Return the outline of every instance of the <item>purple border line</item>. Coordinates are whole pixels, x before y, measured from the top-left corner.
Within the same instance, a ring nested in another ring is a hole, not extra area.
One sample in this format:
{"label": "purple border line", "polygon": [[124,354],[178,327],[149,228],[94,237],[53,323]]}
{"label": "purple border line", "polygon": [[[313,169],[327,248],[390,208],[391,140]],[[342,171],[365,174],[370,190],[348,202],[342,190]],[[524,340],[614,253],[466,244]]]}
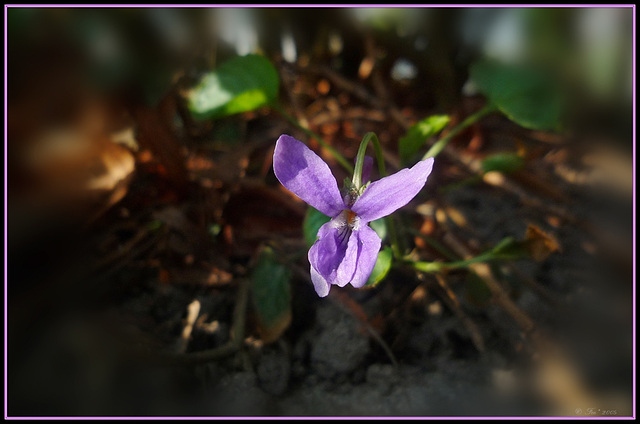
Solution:
{"label": "purple border line", "polygon": [[4,109],[5,107],[4,118],[5,127],[4,134],[4,214],[4,261],[5,265],[4,270],[4,318],[5,322],[4,327],[4,369],[5,373],[4,384],[4,393],[5,419],[8,419],[8,404],[7,389],[8,379],[7,377],[8,363],[7,355],[8,351],[8,336],[7,338],[8,328],[7,324],[8,318],[8,266],[7,253],[8,249],[7,240],[8,221],[7,204],[7,170],[8,166],[7,159],[8,137],[7,122],[8,124],[7,92],[8,85],[7,70],[8,26],[8,7],[5,6],[4,17],[5,26],[4,35],[5,40],[4,45],[5,52],[4,57]]}
{"label": "purple border line", "polygon": [[[138,4],[119,5],[109,4],[86,5],[68,4],[5,4],[4,22],[5,48],[4,62],[5,78],[4,119],[5,125],[4,162],[5,216],[4,223],[5,271],[4,302],[5,332],[4,349],[5,353],[4,366],[5,375],[4,388],[5,419],[18,420],[105,420],[119,419],[140,420],[205,420],[217,419],[234,420],[258,419],[263,420],[287,420],[306,419],[317,420],[332,419],[355,420],[363,419],[376,420],[412,420],[423,419],[466,420],[479,419],[510,420],[514,419],[523,420],[556,419],[564,420],[591,419],[595,420],[604,419],[624,420],[635,419],[636,415],[636,274],[636,107],[636,23],[635,4],[558,4],[554,5],[542,4],[530,4],[480,5],[476,4],[430,5],[402,4],[398,5],[328,4],[284,4],[280,5],[248,4],[213,5],[199,4],[160,5]],[[63,8],[152,8],[221,8],[225,7],[244,8],[252,7],[257,8],[362,8],[366,7],[385,8],[522,8],[531,7],[562,8],[631,8],[633,17],[632,33],[633,31],[633,56],[632,63],[633,79],[632,83],[633,91],[633,127],[632,131],[633,159],[633,278],[632,286],[633,296],[633,383],[633,398],[632,415],[628,417],[584,417],[580,416],[556,417],[491,417],[487,416],[439,417],[367,417],[319,416],[297,417],[263,417],[259,416],[241,417],[194,417],[190,416],[178,417],[126,417],[43,417],[8,417],[8,382],[7,375],[8,365],[7,350],[8,286],[7,235],[8,225],[7,202],[7,160],[8,138],[7,121],[8,57],[8,10],[10,8]]]}
{"label": "purple border line", "polygon": [[285,8],[529,8],[537,7],[552,8],[619,8],[626,7],[635,8],[635,4],[558,4],[554,5],[540,4],[498,4],[490,5],[468,4],[435,4],[431,5],[409,4],[389,5],[367,4],[272,4],[268,5],[262,4],[165,4],[160,5],[138,4],[125,4],[121,5],[107,4],[81,5],[73,4],[6,4],[5,7],[11,7],[32,8],[36,7],[45,8],[61,8],[65,7],[72,8],[149,8],[153,7],[160,8],[251,8],[276,8],[280,7]]}
{"label": "purple border line", "polygon": [[633,57],[632,61],[633,73],[633,80],[632,84],[633,90],[633,127],[632,131],[633,143],[633,256],[634,260],[633,265],[633,280],[632,284],[633,292],[633,356],[634,360],[633,365],[633,407],[632,412],[634,419],[636,416],[636,357],[636,318],[637,314],[636,305],[636,265],[636,223],[637,219],[636,214],[636,137],[637,134],[636,129],[636,37],[636,11],[634,5],[633,12]]}
{"label": "purple border line", "polygon": [[245,416],[207,416],[203,417],[187,416],[166,417],[144,416],[132,416],[94,417],[90,416],[86,417],[36,417],[10,417],[9,420],[62,420],[66,421],[85,420],[187,420],[251,420],[276,420],[280,421],[299,420],[368,420],[376,421],[387,420],[400,420],[404,421],[427,420],[484,420],[500,421],[511,420],[523,420],[527,421],[532,420],[634,420],[635,416],[547,416],[507,416],[503,417],[485,416],[394,416],[385,417],[365,416]]}

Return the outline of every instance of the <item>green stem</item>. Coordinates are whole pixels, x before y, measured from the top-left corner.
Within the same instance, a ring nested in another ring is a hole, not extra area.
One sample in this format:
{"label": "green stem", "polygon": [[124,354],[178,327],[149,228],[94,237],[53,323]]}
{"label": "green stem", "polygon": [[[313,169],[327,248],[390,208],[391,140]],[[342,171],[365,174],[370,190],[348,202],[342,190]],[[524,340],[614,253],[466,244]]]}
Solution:
{"label": "green stem", "polygon": [[[364,162],[365,153],[370,141],[373,145],[377,160],[380,178],[383,178],[387,176],[381,145],[375,133],[369,132],[364,136],[359,148],[356,159],[356,164],[352,180],[352,184],[359,189],[362,184],[362,170]],[[389,216],[385,218],[391,240],[391,245],[394,255],[397,259],[401,259],[403,250],[400,245],[400,241],[398,237],[393,217]]]}
{"label": "green stem", "polygon": [[356,163],[353,175],[352,182],[355,187],[359,189],[362,184],[362,170],[364,162],[365,153],[368,146],[369,142],[373,143],[379,170],[380,176],[382,178],[386,176],[386,170],[380,142],[375,133],[369,132],[364,136],[359,148],[356,159]]}
{"label": "green stem", "polygon": [[436,142],[423,157],[422,160],[437,156],[446,146],[452,138],[463,130],[479,120],[486,115],[496,110],[496,106],[491,103],[489,103],[481,109],[468,117],[462,122],[456,126],[441,139]]}
{"label": "green stem", "polygon": [[394,255],[396,259],[401,259],[403,256],[403,249],[400,244],[400,240],[398,237],[397,232],[395,226],[395,222],[391,216],[385,217],[385,221],[389,230],[390,235],[391,239],[391,245]]}
{"label": "green stem", "polygon": [[481,254],[471,259],[451,262],[412,262],[411,265],[416,269],[423,272],[433,273],[448,269],[464,268],[474,263],[483,262],[501,258],[490,252]]}
{"label": "green stem", "polygon": [[346,171],[350,173],[354,171],[353,167],[347,159],[343,156],[334,148],[324,141],[320,135],[301,125],[297,119],[289,114],[278,104],[273,104],[272,107],[286,119],[296,127],[305,133],[309,137],[317,140],[320,145],[331,153],[331,154],[336,160]]}
{"label": "green stem", "polygon": [[420,262],[422,261],[411,262],[411,266],[420,271],[432,273],[441,271],[447,269],[452,269],[463,268],[475,263],[486,262],[493,260],[515,260],[524,257],[524,253],[521,251],[520,242],[509,237],[506,237],[497,244],[493,249],[468,259],[449,262]]}

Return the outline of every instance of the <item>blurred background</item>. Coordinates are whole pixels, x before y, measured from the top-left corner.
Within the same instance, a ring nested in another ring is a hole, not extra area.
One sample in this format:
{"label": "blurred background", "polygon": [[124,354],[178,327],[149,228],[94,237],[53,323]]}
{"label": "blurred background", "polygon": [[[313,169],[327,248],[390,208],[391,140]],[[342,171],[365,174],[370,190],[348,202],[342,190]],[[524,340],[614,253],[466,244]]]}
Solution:
{"label": "blurred background", "polygon": [[[65,415],[631,415],[634,384],[634,93],[633,8],[6,8],[6,20],[8,323],[8,416]],[[525,241],[530,256],[491,264],[490,275],[468,268],[430,274],[395,265],[374,288],[359,290],[334,288],[328,299],[318,299],[309,281],[304,227],[310,220],[305,205],[281,187],[270,168],[275,140],[284,132],[306,142],[329,163],[339,182],[348,175],[326,146],[330,146],[351,161],[365,132],[374,131],[380,137],[389,173],[408,165],[397,149],[416,123],[431,115],[447,115],[445,135],[488,102],[486,91],[469,76],[474,63],[487,60],[521,69],[534,69],[550,80],[559,104],[531,103],[542,113],[559,110],[557,126],[542,128],[524,125],[507,113],[492,112],[457,134],[436,161],[435,171],[421,194],[398,217],[407,254],[422,261],[447,261],[474,256],[510,237]],[[231,87],[216,87],[231,79],[239,85],[265,84],[265,98],[249,104]],[[489,157],[508,161],[488,170]]]}

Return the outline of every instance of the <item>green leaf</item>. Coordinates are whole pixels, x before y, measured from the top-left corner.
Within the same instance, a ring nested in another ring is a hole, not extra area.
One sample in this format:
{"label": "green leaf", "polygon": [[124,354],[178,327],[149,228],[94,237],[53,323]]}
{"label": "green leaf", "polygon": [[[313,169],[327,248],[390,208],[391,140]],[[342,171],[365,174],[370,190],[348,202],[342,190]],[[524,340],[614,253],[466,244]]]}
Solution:
{"label": "green leaf", "polygon": [[365,286],[366,287],[374,287],[382,281],[386,276],[391,268],[393,255],[393,250],[388,246],[381,250],[378,254],[377,260],[372,272]]}
{"label": "green leaf", "polygon": [[291,322],[291,295],[289,282],[290,278],[290,270],[278,262],[274,252],[269,248],[264,248],[251,275],[252,300],[257,320],[259,332],[263,341],[267,343],[277,340]]}
{"label": "green leaf", "polygon": [[408,162],[420,149],[427,139],[437,134],[444,129],[449,122],[450,118],[446,115],[433,115],[422,120],[410,127],[406,135],[399,140],[399,153],[403,162]]}
{"label": "green leaf", "polygon": [[524,165],[524,158],[516,154],[510,153],[499,153],[487,157],[482,161],[481,166],[484,173],[487,173],[493,171],[498,171],[504,173],[511,173],[522,169]]}
{"label": "green leaf", "polygon": [[380,218],[380,219],[373,221],[369,223],[370,227],[375,231],[380,238],[383,242],[386,238],[387,234],[387,226],[386,219],[384,218]]}
{"label": "green leaf", "polygon": [[515,65],[507,65],[489,61],[485,61],[473,64],[470,70],[471,79],[482,93],[505,115],[514,122],[526,128],[545,130],[559,130],[562,105],[562,99],[558,88],[549,75],[534,68]]}
{"label": "green leaf", "polygon": [[275,68],[265,57],[258,55],[248,55],[231,59],[221,65],[215,70],[204,75],[196,86],[188,92],[187,97],[189,110],[195,119],[206,119],[230,115],[253,110],[270,103],[277,98],[279,87],[279,81],[278,74]]}
{"label": "green leaf", "polygon": [[330,221],[331,218],[325,215],[321,212],[312,207],[309,207],[305,216],[303,223],[303,231],[306,243],[308,247],[311,247],[315,242],[317,238],[317,233],[321,226]]}

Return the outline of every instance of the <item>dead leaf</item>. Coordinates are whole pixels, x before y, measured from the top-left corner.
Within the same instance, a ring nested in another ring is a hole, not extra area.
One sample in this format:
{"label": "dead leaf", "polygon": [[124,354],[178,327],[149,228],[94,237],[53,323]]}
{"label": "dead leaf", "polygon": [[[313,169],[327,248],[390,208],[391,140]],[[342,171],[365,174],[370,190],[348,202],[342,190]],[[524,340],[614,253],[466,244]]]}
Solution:
{"label": "dead leaf", "polygon": [[525,246],[533,259],[539,262],[543,261],[551,254],[561,249],[561,248],[557,240],[551,235],[543,231],[533,224],[529,224],[525,236]]}

